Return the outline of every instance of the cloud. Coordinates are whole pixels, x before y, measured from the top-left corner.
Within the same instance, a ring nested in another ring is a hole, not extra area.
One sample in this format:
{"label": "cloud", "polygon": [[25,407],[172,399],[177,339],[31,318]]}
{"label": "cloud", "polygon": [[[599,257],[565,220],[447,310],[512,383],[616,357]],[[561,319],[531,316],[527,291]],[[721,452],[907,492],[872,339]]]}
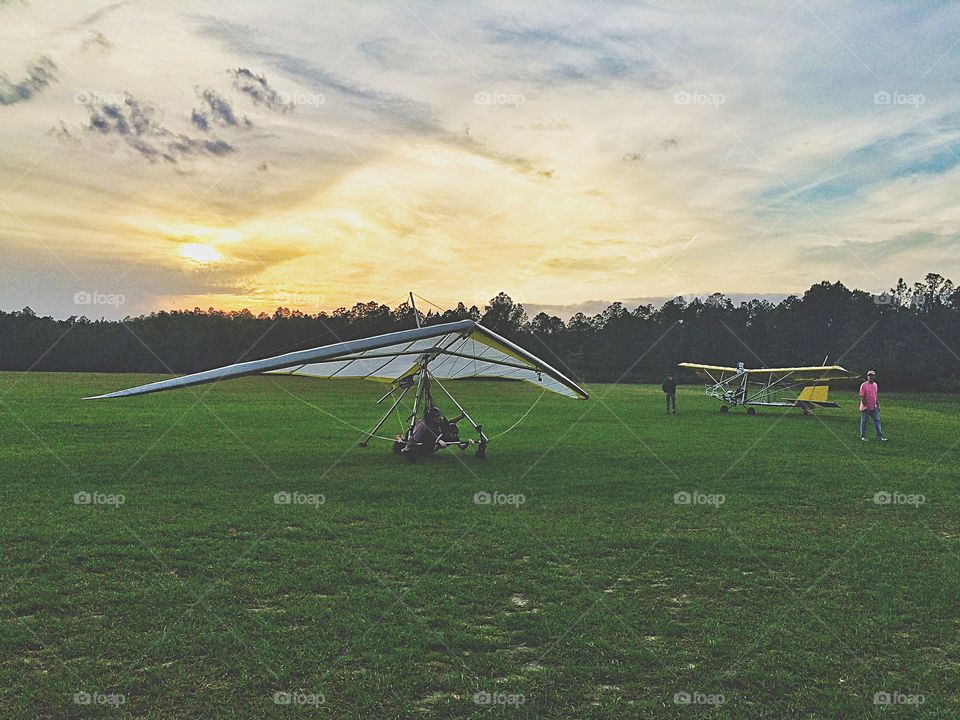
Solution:
{"label": "cloud", "polygon": [[511,54],[527,58],[528,62],[520,62],[517,78],[537,78],[551,84],[577,84],[586,82],[594,84],[605,81],[626,80],[640,83],[640,87],[665,88],[672,82],[672,73],[668,72],[651,49],[656,42],[656,36],[646,27],[637,27],[634,33],[608,32],[580,22],[575,29],[567,25],[555,26],[549,21],[536,22],[522,18],[500,18],[482,23],[481,28],[488,43],[510,49]]}
{"label": "cloud", "polygon": [[76,25],[75,28],[79,28],[89,26],[95,24],[108,15],[113,13],[123,7],[129,4],[129,0],[121,0],[120,2],[116,2],[105,6],[84,16]]}
{"label": "cloud", "polygon": [[223,156],[233,152],[235,148],[225,141],[217,139],[199,139],[171,131],[158,122],[156,108],[150,104],[141,102],[128,93],[120,103],[93,98],[86,104],[90,115],[88,130],[101,135],[116,135],[141,156],[151,161],[163,159],[173,163],[186,156],[199,155]]}
{"label": "cloud", "polygon": [[205,132],[209,131],[210,125],[208,117],[203,113],[195,109],[191,112],[191,121],[194,126]]}
{"label": "cloud", "polygon": [[827,205],[861,198],[875,188],[899,179],[930,175],[942,175],[960,167],[960,134],[957,127],[957,116],[953,114],[940,118],[925,120],[924,126],[912,128],[902,132],[873,136],[858,146],[848,150],[825,177],[817,168],[801,168],[809,172],[808,176],[776,183],[761,194],[761,199],[770,203],[776,209],[798,202],[809,205]]}
{"label": "cloud", "polygon": [[0,73],[0,105],[11,105],[28,100],[44,89],[52,82],[57,81],[54,73],[58,67],[48,56],[43,56],[28,66],[27,77],[16,83],[11,82],[6,75]]}
{"label": "cloud", "polygon": [[433,108],[428,105],[394,93],[379,90],[357,83],[352,82],[306,59],[272,49],[257,40],[258,34],[255,28],[216,18],[201,18],[200,34],[221,41],[232,51],[254,57],[314,89],[333,95],[365,112],[373,113],[389,123],[393,129],[404,129],[415,132],[430,133],[442,131],[436,121]]}
{"label": "cloud", "polygon": [[568,131],[572,129],[570,124],[564,121],[555,121],[535,122],[524,125],[520,124],[512,125],[515,129],[539,132],[549,132]]}
{"label": "cloud", "polygon": [[798,259],[832,265],[841,262],[876,264],[899,257],[906,256],[914,258],[921,254],[942,260],[948,253],[956,248],[960,242],[960,235],[954,233],[938,234],[926,232],[898,234],[882,240],[845,240],[811,249],[806,249],[798,255]]}
{"label": "cloud", "polygon": [[624,159],[633,162],[641,162],[649,158],[650,155],[656,153],[667,153],[679,149],[679,141],[673,137],[668,137],[657,142],[647,150],[640,152],[629,152],[624,155]]}
{"label": "cloud", "polygon": [[401,68],[409,60],[410,54],[408,46],[397,38],[389,37],[382,37],[378,38],[372,38],[359,43],[357,47],[363,55],[374,62],[382,70],[388,70]]}
{"label": "cloud", "polygon": [[86,51],[96,49],[102,52],[108,51],[113,47],[113,43],[100,31],[94,31],[81,43],[81,50]]}
{"label": "cloud", "polygon": [[246,67],[241,67],[227,71],[234,79],[234,87],[251,98],[256,105],[263,106],[275,111],[286,112],[292,109],[292,105],[284,101],[284,97],[268,84],[265,75],[258,75]]}
{"label": "cloud", "polygon": [[210,87],[201,91],[198,87],[197,94],[206,104],[209,115],[194,110],[192,116],[193,123],[199,127],[196,117],[203,114],[205,123],[209,126],[208,117],[217,125],[231,127],[252,127],[251,121],[245,117],[238,117],[230,103],[225,97]]}
{"label": "cloud", "polygon": [[72,133],[62,119],[57,124],[49,129],[47,134],[56,136],[59,139],[76,143],[80,140]]}
{"label": "cloud", "polygon": [[[196,196],[208,201],[191,222],[232,228],[257,221],[248,242],[262,250],[264,236],[297,241],[308,255],[271,268],[269,277],[231,257],[261,287],[283,287],[292,282],[329,284],[338,299],[402,288],[411,274],[447,292],[502,287],[533,302],[564,304],[595,298],[621,299],[709,289],[795,292],[827,276],[854,286],[888,287],[900,275],[916,278],[932,268],[957,278],[960,255],[947,243],[960,222],[955,190],[960,174],[960,97],[957,93],[956,7],[814,2],[819,23],[804,5],[719,4],[691,14],[675,4],[562,0],[558,3],[459,3],[437,10],[428,4],[328,3],[292,0],[269,7],[251,0],[209,6],[208,17],[184,16],[188,5],[100,0],[56,4],[12,1],[0,7],[5,93],[20,104],[1,114],[0,181],[9,186],[54,142],[59,160],[41,163],[4,200],[59,252],[81,244],[183,263],[175,249],[157,246],[156,232],[133,237],[124,225],[172,224]],[[56,59],[58,81],[26,102],[11,90],[41,53]],[[88,88],[128,90],[140,104],[101,94],[116,107],[73,105],[68,77]],[[875,104],[877,91],[925,95],[923,105]],[[0,213],[0,235],[27,246],[32,240]],[[477,103],[478,91],[520,96],[522,104]],[[426,249],[421,254],[391,254],[399,238]],[[572,274],[562,265],[573,258],[591,271]],[[157,28],[178,29],[156,48]],[[699,104],[693,97],[720,95],[723,104]],[[105,54],[97,30],[115,44]],[[238,171],[218,177],[235,158]],[[169,162],[182,179],[170,184]],[[464,269],[451,282],[449,267]]]}

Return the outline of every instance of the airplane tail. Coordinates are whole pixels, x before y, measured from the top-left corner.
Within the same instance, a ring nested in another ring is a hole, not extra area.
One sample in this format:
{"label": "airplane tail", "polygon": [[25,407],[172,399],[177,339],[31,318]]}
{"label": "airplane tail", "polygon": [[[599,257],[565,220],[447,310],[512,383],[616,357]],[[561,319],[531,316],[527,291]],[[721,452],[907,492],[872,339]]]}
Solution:
{"label": "airplane tail", "polygon": [[812,406],[831,408],[840,408],[838,404],[828,399],[829,389],[829,385],[812,385],[804,387],[794,403],[798,406],[806,408]]}

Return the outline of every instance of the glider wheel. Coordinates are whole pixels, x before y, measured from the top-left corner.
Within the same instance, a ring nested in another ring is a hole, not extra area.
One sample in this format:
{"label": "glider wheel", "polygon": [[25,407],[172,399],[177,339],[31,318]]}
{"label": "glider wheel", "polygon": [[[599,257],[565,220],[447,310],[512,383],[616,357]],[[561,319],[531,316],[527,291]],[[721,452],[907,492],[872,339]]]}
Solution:
{"label": "glider wheel", "polygon": [[720,409],[720,413],[723,414],[727,414],[729,411],[729,407],[726,405],[721,405]]}
{"label": "glider wheel", "polygon": [[756,409],[752,407],[751,407],[747,409],[747,414],[751,416],[755,415],[756,413]]}

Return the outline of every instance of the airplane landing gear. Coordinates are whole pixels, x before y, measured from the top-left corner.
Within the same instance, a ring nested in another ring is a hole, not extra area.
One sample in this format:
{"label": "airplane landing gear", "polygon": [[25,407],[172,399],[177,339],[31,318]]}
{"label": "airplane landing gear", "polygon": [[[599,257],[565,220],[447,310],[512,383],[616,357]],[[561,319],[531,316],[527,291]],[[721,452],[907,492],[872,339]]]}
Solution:
{"label": "airplane landing gear", "polygon": [[750,407],[748,408],[747,409],[747,415],[752,416],[756,414],[756,408]]}

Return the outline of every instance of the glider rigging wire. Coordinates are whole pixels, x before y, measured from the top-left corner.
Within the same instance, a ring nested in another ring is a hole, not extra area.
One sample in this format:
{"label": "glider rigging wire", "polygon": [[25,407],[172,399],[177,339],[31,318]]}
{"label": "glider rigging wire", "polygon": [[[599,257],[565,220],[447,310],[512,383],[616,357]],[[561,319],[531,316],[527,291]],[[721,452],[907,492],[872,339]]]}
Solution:
{"label": "glider rigging wire", "polygon": [[[507,429],[489,438],[491,440],[501,437],[512,431],[521,424],[541,400],[547,391],[544,389],[520,418]],[[410,293],[415,297],[438,309],[441,313],[447,311],[432,301],[416,293]]]}
{"label": "glider rigging wire", "polygon": [[[367,435],[368,431],[344,420],[318,406],[291,392],[278,381],[274,381],[277,386],[284,392],[309,407],[322,413],[361,434]],[[394,442],[396,438],[377,435],[370,435],[374,438]]]}

